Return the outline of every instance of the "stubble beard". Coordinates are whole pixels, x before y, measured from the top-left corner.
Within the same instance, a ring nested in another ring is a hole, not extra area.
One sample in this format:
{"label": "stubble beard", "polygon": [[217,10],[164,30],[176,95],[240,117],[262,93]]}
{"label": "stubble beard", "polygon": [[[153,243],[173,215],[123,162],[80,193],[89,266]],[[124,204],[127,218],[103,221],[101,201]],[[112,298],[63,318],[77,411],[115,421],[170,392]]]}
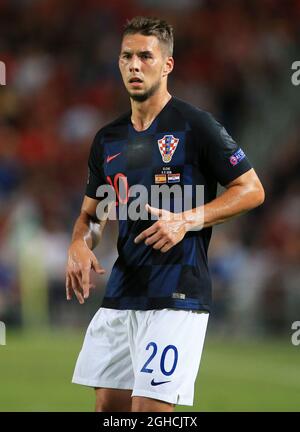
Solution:
{"label": "stubble beard", "polygon": [[161,83],[160,81],[157,81],[152,87],[143,93],[141,94],[137,94],[129,92],[130,97],[135,101],[139,102],[143,102],[150,98],[150,97],[154,95],[159,88]]}

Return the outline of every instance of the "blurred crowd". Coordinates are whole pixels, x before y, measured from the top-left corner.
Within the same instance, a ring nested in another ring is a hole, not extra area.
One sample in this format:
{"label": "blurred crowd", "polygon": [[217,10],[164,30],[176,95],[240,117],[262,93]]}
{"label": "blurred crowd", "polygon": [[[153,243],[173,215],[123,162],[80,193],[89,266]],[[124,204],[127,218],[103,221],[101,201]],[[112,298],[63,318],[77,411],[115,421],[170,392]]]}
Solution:
{"label": "blurred crowd", "polygon": [[[297,111],[288,112],[300,90],[292,86],[288,75],[292,61],[297,60],[299,41],[300,2],[296,0],[176,0],[109,0],[67,0],[0,0],[0,60],[6,64],[7,85],[0,88],[0,320],[17,325],[71,324],[80,325],[97,309],[105,284],[106,277],[97,281],[97,288],[86,306],[65,302],[64,273],[68,246],[73,225],[79,211],[85,188],[88,153],[95,131],[130,107],[128,98],[123,88],[118,69],[118,58],[122,28],[127,19],[137,15],[159,16],[168,20],[175,29],[175,69],[170,79],[169,89],[171,93],[214,114],[247,152],[266,188],[266,201],[263,206],[229,224],[216,228],[211,245],[210,263],[214,284],[214,326],[224,332],[285,333],[290,331],[291,322],[300,318],[300,217],[300,155],[299,148],[300,124]],[[116,255],[117,225],[109,222],[101,245],[96,252],[108,274]]]}

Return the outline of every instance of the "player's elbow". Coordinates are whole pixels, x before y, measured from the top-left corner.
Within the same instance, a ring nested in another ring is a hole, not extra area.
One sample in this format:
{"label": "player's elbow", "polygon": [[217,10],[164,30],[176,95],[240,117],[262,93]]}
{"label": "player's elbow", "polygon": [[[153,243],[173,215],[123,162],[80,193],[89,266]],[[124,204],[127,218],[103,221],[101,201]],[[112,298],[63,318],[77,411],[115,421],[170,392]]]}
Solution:
{"label": "player's elbow", "polygon": [[265,191],[262,185],[261,186],[258,193],[258,198],[257,196],[258,201],[257,206],[259,206],[263,204],[265,200]]}
{"label": "player's elbow", "polygon": [[265,200],[265,192],[263,187],[260,181],[258,180],[251,185],[248,192],[251,198],[249,201],[250,207],[249,205],[249,210],[257,207],[263,204]]}

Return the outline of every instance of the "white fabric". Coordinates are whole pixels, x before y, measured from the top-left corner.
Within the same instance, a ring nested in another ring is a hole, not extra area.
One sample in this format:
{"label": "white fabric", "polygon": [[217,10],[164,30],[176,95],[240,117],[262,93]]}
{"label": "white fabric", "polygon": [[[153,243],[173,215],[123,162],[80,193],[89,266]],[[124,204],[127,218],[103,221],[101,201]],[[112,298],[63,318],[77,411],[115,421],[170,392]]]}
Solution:
{"label": "white fabric", "polygon": [[142,396],[156,399],[175,404],[186,405],[193,405],[194,385],[200,362],[206,331],[209,314],[204,312],[169,309],[140,311],[100,308],[93,318],[88,327],[82,348],[77,361],[72,382],[88,386],[121,389],[132,389],[132,396]]}

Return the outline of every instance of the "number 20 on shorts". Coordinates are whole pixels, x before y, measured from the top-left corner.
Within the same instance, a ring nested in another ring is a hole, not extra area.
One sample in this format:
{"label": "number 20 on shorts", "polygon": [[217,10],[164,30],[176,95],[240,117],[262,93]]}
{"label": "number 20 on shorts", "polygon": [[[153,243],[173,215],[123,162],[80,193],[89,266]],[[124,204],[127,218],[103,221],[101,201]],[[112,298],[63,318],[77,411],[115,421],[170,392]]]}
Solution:
{"label": "number 20 on shorts", "polygon": [[[160,363],[160,367],[161,371],[165,376],[169,376],[173,374],[176,368],[178,360],[178,352],[177,348],[173,345],[167,345],[164,349],[161,356]],[[146,346],[146,350],[153,349],[152,353],[148,359],[145,363],[141,370],[141,372],[148,373],[152,373],[153,369],[149,368],[151,362],[156,355],[158,350],[157,345],[155,342],[151,342]],[[167,371],[165,367],[165,360],[166,356],[169,351],[173,352],[174,357],[173,362],[171,369]]]}

